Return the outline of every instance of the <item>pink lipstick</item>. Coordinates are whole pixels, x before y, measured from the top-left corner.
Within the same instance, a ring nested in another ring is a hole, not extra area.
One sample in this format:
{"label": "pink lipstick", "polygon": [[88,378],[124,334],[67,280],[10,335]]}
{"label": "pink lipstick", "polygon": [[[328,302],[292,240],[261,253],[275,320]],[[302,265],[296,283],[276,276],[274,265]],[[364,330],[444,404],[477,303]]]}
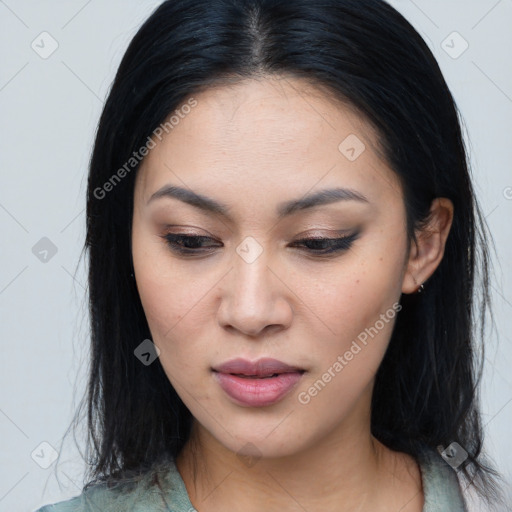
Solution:
{"label": "pink lipstick", "polygon": [[213,368],[214,376],[225,393],[239,405],[250,407],[261,407],[271,405],[281,400],[300,380],[305,370],[284,363],[275,359],[263,358],[253,362],[244,359],[238,358],[221,364]]}

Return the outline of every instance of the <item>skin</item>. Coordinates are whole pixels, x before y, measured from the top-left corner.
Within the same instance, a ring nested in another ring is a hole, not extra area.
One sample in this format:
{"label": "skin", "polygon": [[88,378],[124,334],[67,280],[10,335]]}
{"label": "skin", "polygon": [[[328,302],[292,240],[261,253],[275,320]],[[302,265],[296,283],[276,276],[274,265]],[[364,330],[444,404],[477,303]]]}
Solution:
{"label": "skin", "polygon": [[[237,509],[245,512],[294,510],[421,512],[423,505],[421,474],[415,461],[407,455],[389,450],[370,434],[370,405],[375,375],[390,339],[394,320],[388,322],[307,405],[297,400],[348,350],[356,337],[399,302],[402,293],[414,293],[439,265],[454,213],[451,201],[440,197],[432,203],[432,220],[425,230],[417,233],[417,246],[407,239],[403,195],[395,174],[379,156],[377,134],[356,112],[297,78],[268,77],[210,89],[196,96],[197,105],[149,152],[139,171],[135,185],[132,246],[136,282],[153,339],[160,352],[160,361],[169,379],[195,418],[190,440],[176,461],[194,507],[201,512]],[[252,408],[235,404],[216,383],[210,367],[236,357],[254,360],[268,356],[306,370],[299,383],[282,401],[270,406]],[[309,192],[332,187],[350,188],[367,197],[367,202],[346,200],[301,211],[278,221],[275,207],[282,201],[301,198]],[[183,187],[229,205],[230,219],[207,213],[178,199],[166,197],[148,201],[154,192],[169,184]],[[359,232],[350,248],[325,258],[292,243],[307,237],[333,237]],[[187,257],[172,251],[164,237],[167,232],[212,237],[205,244],[215,247],[199,256]],[[352,162],[337,147],[350,134],[356,134],[367,148]],[[235,251],[248,235],[254,238],[263,252],[250,264]]]}

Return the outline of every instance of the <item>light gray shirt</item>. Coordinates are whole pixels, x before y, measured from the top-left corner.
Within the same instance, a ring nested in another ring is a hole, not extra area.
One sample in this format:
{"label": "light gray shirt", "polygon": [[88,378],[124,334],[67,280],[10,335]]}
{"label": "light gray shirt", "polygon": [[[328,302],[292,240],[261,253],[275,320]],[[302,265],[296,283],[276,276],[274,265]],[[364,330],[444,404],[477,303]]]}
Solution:
{"label": "light gray shirt", "polygon": [[[124,483],[111,488],[104,483],[89,488],[77,497],[51,505],[47,505],[34,512],[192,512],[196,511],[191,503],[184,483],[175,463],[171,463],[165,472],[160,472],[155,480],[155,473],[144,475],[130,488]],[[468,512],[464,502],[455,470],[445,462],[437,452],[431,451],[421,456],[419,460],[424,494],[424,503],[423,512]]]}

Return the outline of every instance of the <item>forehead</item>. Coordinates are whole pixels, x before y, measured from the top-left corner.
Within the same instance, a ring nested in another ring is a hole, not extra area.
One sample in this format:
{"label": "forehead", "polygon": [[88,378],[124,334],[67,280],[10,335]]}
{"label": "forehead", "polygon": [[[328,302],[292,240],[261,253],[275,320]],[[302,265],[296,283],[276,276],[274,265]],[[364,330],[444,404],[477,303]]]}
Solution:
{"label": "forehead", "polygon": [[145,158],[139,171],[145,201],[158,188],[170,182],[195,189],[216,190],[226,187],[233,194],[251,192],[251,196],[269,199],[272,193],[282,194],[284,190],[295,195],[306,192],[321,181],[323,185],[341,185],[353,188],[381,186],[383,179],[387,186],[397,187],[397,180],[380,155],[377,136],[372,126],[352,108],[303,80],[289,77],[253,79],[207,89],[194,96],[195,106],[180,115],[178,122],[158,139],[154,138],[156,145]]}
{"label": "forehead", "polygon": [[267,149],[273,145],[296,142],[297,147],[311,140],[323,138],[325,146],[333,142],[330,137],[325,140],[325,135],[330,131],[334,142],[347,130],[358,134],[376,147],[377,136],[371,125],[356,113],[355,108],[347,103],[334,99],[333,95],[301,79],[284,76],[245,80],[232,84],[212,87],[203,91],[194,97],[198,104],[171,129],[173,133],[179,132],[179,136],[185,138],[196,138],[198,128],[205,143],[214,146],[226,145],[232,149],[242,148],[246,151],[264,144]]}

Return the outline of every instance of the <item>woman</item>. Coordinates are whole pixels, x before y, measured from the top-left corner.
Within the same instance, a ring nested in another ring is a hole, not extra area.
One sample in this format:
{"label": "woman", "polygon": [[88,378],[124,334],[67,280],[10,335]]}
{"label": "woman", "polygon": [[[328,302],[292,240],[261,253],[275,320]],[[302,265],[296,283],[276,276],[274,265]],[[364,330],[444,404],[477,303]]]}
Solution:
{"label": "woman", "polygon": [[492,470],[481,460],[482,436],[476,395],[474,289],[476,271],[482,274],[483,317],[488,301],[485,231],[470,180],[456,106],[432,53],[412,26],[388,4],[379,0],[175,0],[164,2],[141,27],[125,53],[102,114],[90,166],[87,211],[92,358],[88,395],[90,481],[78,498],[41,508],[40,512],[73,510],[216,511],[290,510],[438,512],[467,510],[465,494],[474,488],[491,504],[496,493]]}

